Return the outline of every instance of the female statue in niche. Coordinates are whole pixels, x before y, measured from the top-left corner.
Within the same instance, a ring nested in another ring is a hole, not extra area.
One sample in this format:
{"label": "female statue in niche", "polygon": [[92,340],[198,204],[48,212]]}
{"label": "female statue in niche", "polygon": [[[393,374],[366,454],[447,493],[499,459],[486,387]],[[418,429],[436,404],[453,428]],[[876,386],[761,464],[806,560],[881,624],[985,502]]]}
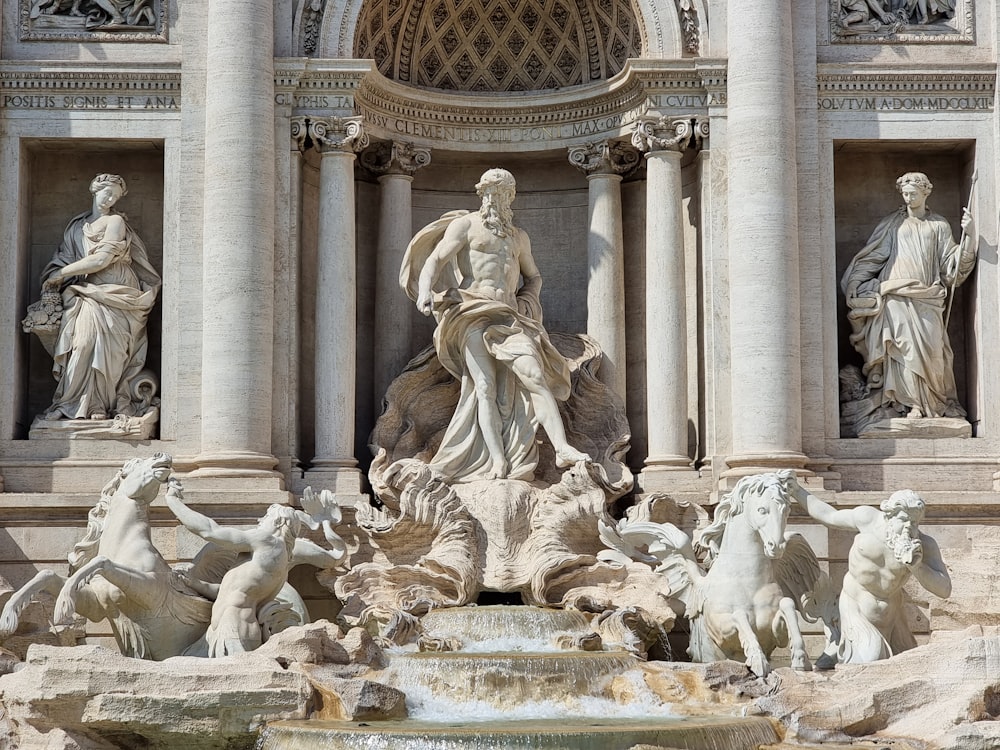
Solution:
{"label": "female statue in niche", "polygon": [[[54,375],[58,383],[52,404],[43,416],[42,420],[79,419],[100,420],[138,416],[148,407],[154,385],[140,382],[148,348],[146,324],[162,280],[149,261],[144,243],[114,206],[128,192],[123,178],[113,174],[100,174],[89,184],[93,198],[92,209],[73,218],[65,230],[62,243],[42,273],[42,305],[61,294],[62,315],[52,349]],[[29,321],[36,313],[29,307]]]}
{"label": "female statue in niche", "polygon": [[905,205],[879,223],[865,247],[853,258],[844,275],[841,284],[847,300],[852,344],[864,359],[863,376],[878,418],[904,417],[911,419],[943,417],[964,418],[965,412],[958,400],[953,368],[953,354],[947,331],[947,313],[950,309],[949,298],[975,267],[977,243],[972,228],[972,218],[967,207],[961,221],[963,239],[956,243],[949,223],[925,205],[932,186],[925,174],[913,172],[902,175],[896,184]]}

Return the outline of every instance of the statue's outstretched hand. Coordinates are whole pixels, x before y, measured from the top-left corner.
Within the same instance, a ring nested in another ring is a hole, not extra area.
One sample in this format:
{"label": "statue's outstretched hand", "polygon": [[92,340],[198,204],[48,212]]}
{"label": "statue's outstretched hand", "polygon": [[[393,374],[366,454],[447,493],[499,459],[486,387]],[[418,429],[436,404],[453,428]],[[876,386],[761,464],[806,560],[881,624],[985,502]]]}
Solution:
{"label": "statue's outstretched hand", "polygon": [[416,304],[418,309],[423,315],[427,316],[431,315],[433,308],[433,294],[428,290],[420,291]]}

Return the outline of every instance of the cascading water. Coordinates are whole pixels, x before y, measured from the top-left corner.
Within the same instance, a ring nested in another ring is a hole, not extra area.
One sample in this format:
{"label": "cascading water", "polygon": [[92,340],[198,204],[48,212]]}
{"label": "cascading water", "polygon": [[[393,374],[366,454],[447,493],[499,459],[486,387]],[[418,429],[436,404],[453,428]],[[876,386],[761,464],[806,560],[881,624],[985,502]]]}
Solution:
{"label": "cascading water", "polygon": [[[771,723],[765,719],[681,716],[647,687],[637,667],[641,662],[629,652],[567,650],[567,646],[591,633],[587,617],[577,612],[526,607],[470,607],[435,611],[423,618],[424,642],[455,647],[456,651],[428,652],[401,649],[392,653],[387,669],[370,677],[405,692],[409,720],[379,722],[293,721],[272,723],[262,734],[258,750],[492,750],[496,748],[574,750],[626,750],[637,745],[666,746],[688,750],[749,750],[779,740]],[[615,696],[628,695],[628,701],[616,700]],[[618,689],[609,689],[614,679]]]}

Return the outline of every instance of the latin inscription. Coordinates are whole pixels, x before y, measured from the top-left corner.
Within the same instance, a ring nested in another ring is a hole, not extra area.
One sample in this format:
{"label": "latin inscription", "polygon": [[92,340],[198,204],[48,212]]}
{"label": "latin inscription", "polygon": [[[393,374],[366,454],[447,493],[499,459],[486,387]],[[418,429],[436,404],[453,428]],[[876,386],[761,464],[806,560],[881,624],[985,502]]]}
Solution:
{"label": "latin inscription", "polygon": [[35,95],[5,94],[0,97],[0,103],[4,109],[36,110],[41,109],[102,110],[167,110],[176,111],[180,109],[178,98],[173,96],[153,96],[137,95],[133,96],[111,95]]}
{"label": "latin inscription", "polygon": [[898,97],[873,96],[869,97],[819,97],[818,108],[823,111],[991,111],[993,107],[992,97],[980,96],[906,96]]}

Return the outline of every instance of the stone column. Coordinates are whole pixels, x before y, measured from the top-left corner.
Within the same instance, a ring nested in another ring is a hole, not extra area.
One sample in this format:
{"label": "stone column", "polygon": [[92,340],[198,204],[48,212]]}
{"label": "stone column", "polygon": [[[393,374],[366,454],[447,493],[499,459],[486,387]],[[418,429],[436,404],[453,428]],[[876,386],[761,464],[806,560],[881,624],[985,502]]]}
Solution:
{"label": "stone column", "polygon": [[392,380],[402,371],[410,357],[410,327],[406,324],[411,318],[413,305],[400,288],[399,277],[404,251],[412,236],[412,176],[418,169],[430,163],[431,149],[417,147],[410,143],[384,141],[363,152],[361,159],[363,166],[379,176],[380,202],[379,229],[376,262],[375,315],[374,387],[376,415],[381,414],[381,402]]}
{"label": "stone column", "polygon": [[296,116],[290,120],[290,145],[288,219],[289,237],[289,282],[292,286],[293,292],[290,298],[292,304],[290,334],[292,341],[289,350],[292,360],[289,365],[290,381],[288,385],[290,392],[287,402],[289,406],[288,422],[290,427],[289,446],[292,469],[300,467],[300,392],[301,328],[300,270],[302,243],[302,183],[304,152],[308,143],[308,117]]}
{"label": "stone column", "polygon": [[656,473],[691,470],[693,463],[688,451],[688,375],[685,254],[682,205],[681,161],[683,153],[691,142],[694,130],[692,118],[649,117],[636,123],[632,144],[646,153],[645,317],[646,321],[646,403],[648,454],[645,464],[643,487],[648,490]]}
{"label": "stone column", "polygon": [[315,454],[306,481],[339,494],[356,495],[361,492],[361,478],[354,455],[356,365],[356,270],[354,152],[368,145],[360,117],[344,118],[310,118],[308,135],[321,154],[315,328]]}
{"label": "stone column", "polygon": [[570,148],[569,161],[586,174],[588,182],[588,261],[589,265],[587,334],[597,340],[605,354],[599,376],[624,402],[626,389],[626,350],[623,239],[620,183],[623,175],[633,169],[639,162],[638,152],[626,145],[615,141],[603,141]]}
{"label": "stone column", "polygon": [[791,0],[734,0],[728,4],[729,39],[728,112],[729,173],[728,226],[730,269],[730,320],[732,363],[732,453],[727,459],[730,475],[745,474],[768,468],[803,468],[806,459],[801,452],[801,410],[800,311],[794,73],[791,25],[778,20],[791,18]]}
{"label": "stone column", "polygon": [[201,451],[196,460],[199,475],[242,477],[279,476],[272,471],[277,462],[271,453],[272,377],[274,326],[274,236],[275,132],[274,128],[273,0],[211,0],[207,18],[207,56],[203,248]]}

